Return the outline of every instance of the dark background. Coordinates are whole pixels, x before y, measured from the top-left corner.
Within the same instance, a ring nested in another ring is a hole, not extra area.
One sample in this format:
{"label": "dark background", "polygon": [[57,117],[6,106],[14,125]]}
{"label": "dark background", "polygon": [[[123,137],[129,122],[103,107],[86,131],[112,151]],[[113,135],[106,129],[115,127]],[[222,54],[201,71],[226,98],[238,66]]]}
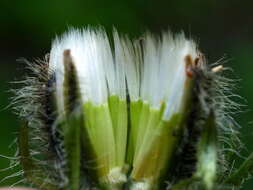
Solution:
{"label": "dark background", "polygon": [[[34,58],[41,58],[50,51],[51,41],[58,34],[60,34],[70,26],[81,27],[89,25],[95,26],[99,24],[109,29],[114,26],[122,32],[126,33],[132,36],[137,36],[147,29],[156,32],[169,28],[175,32],[183,30],[189,36],[195,39],[199,44],[200,48],[205,54],[210,62],[214,62],[225,56],[228,61],[225,66],[231,67],[234,71],[229,73],[234,79],[239,79],[236,92],[246,100],[238,100],[242,103],[248,105],[242,108],[243,112],[234,116],[241,126],[241,137],[247,146],[241,156],[245,156],[253,150],[252,110],[253,105],[253,4],[248,0],[180,0],[169,1],[157,0],[108,0],[104,1],[94,0],[72,0],[67,1],[61,0],[0,0],[0,154],[11,156],[14,154],[14,148],[8,147],[15,137],[15,133],[19,126],[19,122],[9,108],[5,109],[10,102],[11,93],[8,92],[11,86],[8,82],[21,79],[24,74],[24,64],[16,61],[19,57],[24,57],[30,60]],[[13,184],[18,178],[13,178],[0,183],[0,186]],[[8,160],[4,158],[0,158],[0,168],[4,168],[8,166]],[[253,180],[247,182],[244,189],[252,190],[253,184]],[[0,172],[0,181],[4,176],[8,176],[10,172]]]}

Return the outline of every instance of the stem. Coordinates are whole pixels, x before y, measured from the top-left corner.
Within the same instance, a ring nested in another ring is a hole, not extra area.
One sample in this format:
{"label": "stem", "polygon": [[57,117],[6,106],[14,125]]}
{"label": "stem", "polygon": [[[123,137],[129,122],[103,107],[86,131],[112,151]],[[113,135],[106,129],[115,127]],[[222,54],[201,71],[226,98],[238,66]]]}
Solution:
{"label": "stem", "polygon": [[[20,161],[23,168],[23,170],[24,174],[28,180],[29,181],[42,189],[49,190],[59,190],[59,188],[52,184],[46,183],[42,180],[47,178],[47,176],[42,175],[44,174],[43,170],[36,165],[34,163],[30,154],[29,148],[29,144],[28,139],[29,141],[28,134],[28,126],[27,121],[25,124],[21,126],[19,133],[19,139],[18,137],[19,144],[18,142],[19,146]],[[34,172],[37,171],[36,173]]]}

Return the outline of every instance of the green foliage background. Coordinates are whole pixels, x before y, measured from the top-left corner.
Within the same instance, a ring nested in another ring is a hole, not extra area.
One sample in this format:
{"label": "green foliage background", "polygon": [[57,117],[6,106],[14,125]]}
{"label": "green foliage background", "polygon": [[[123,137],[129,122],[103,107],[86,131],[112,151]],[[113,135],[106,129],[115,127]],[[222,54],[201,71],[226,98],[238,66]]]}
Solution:
{"label": "green foliage background", "polygon": [[[183,30],[189,36],[195,39],[199,44],[200,48],[205,54],[210,62],[214,62],[225,56],[228,61],[225,65],[234,69],[230,74],[233,78],[240,79],[238,83],[238,89],[234,91],[247,100],[238,100],[243,104],[248,105],[242,108],[243,112],[235,115],[235,118],[242,127],[240,131],[242,132],[241,137],[246,144],[246,147],[241,156],[245,156],[253,150],[252,110],[253,106],[253,18],[252,9],[253,5],[252,1],[248,0],[241,1],[237,0],[161,0],[58,0],[0,0],[0,83],[0,154],[11,156],[14,154],[14,148],[9,146],[15,137],[19,125],[18,121],[9,108],[6,108],[10,101],[11,94],[7,91],[16,85],[10,85],[9,82],[17,79],[21,79],[24,74],[24,64],[16,61],[19,57],[24,57],[30,60],[34,58],[41,58],[50,51],[50,47],[51,41],[56,35],[61,33],[71,26],[80,27],[90,25],[95,26],[99,24],[109,29],[114,26],[122,32],[127,33],[132,36],[137,36],[147,29],[156,32],[169,28],[175,32]],[[0,158],[0,168],[4,168],[8,166],[9,162],[4,158]],[[0,186],[13,184],[18,178],[14,178],[1,183]],[[246,182],[244,190],[250,190],[253,186],[253,180]],[[0,181],[4,176],[8,176],[10,172],[0,172]]]}

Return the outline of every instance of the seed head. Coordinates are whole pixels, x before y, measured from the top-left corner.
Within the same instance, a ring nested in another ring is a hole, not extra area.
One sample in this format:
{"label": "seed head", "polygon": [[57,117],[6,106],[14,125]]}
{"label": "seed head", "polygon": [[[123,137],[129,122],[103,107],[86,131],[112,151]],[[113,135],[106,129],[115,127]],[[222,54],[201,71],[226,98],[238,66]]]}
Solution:
{"label": "seed head", "polygon": [[[213,67],[209,65],[193,40],[187,39],[183,33],[174,35],[170,32],[163,32],[159,37],[148,32],[139,40],[130,40],[127,36],[121,35],[114,29],[111,39],[102,28],[96,29],[87,28],[82,30],[72,29],[53,41],[50,58],[33,64],[29,63],[29,67],[33,72],[33,76],[28,78],[23,82],[25,86],[16,92],[17,96],[14,98],[15,108],[26,124],[21,128],[19,138],[19,155],[18,159],[23,168],[23,173],[28,182],[38,188],[49,190],[68,189],[76,190],[83,189],[143,190],[164,189],[178,190],[189,189],[204,189],[211,190],[227,186],[232,187],[238,173],[228,174],[229,168],[225,167],[229,159],[225,151],[224,139],[234,137],[236,133],[231,120],[227,113],[227,103],[233,108],[237,106],[227,97],[227,79],[222,76],[223,66],[217,65]],[[246,175],[250,161],[249,161],[238,170],[240,174]]]}

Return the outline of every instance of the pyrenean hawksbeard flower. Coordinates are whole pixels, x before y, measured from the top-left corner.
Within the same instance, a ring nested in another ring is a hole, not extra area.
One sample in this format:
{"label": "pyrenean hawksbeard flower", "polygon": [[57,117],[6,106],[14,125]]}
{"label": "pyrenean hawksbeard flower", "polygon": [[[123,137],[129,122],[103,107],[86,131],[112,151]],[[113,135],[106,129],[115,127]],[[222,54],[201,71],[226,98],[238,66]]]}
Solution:
{"label": "pyrenean hawksbeard flower", "polygon": [[225,112],[227,103],[232,103],[225,94],[227,86],[226,81],[220,74],[222,66],[213,66],[207,65],[206,61],[194,42],[186,38],[183,33],[174,36],[169,32],[164,32],[158,37],[148,32],[139,40],[131,41],[128,37],[119,35],[115,29],[110,39],[102,28],[98,29],[71,30],[55,40],[52,45],[49,59],[28,65],[35,75],[23,81],[26,86],[16,91],[17,97],[13,99],[17,104],[16,110],[25,121],[24,126],[20,129],[19,142],[19,161],[23,168],[23,173],[29,183],[38,188],[48,190],[69,189],[74,190],[85,189],[139,190],[168,189],[176,190],[189,189],[200,189],[204,188],[209,190],[223,187],[227,184],[233,185],[232,180],[223,176],[230,170],[226,167],[227,159],[223,150],[223,137],[227,136],[232,137],[235,133],[233,128],[225,125],[230,123],[228,117]]}

